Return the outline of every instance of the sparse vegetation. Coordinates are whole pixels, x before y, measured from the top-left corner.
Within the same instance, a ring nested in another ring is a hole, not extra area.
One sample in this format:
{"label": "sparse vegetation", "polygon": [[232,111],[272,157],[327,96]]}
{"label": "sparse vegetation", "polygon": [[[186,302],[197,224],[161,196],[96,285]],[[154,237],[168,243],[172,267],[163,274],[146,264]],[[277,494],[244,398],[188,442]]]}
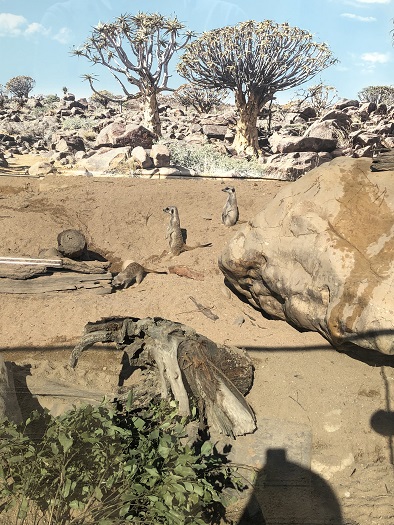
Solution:
{"label": "sparse vegetation", "polygon": [[[213,444],[207,441],[195,446],[184,444],[186,420],[178,418],[176,403],[163,401],[157,405],[152,405],[137,415],[129,412],[119,415],[108,405],[80,407],[57,417],[36,413],[21,427],[5,422],[0,427],[0,511],[14,512],[16,525],[44,523],[48,525],[82,525],[86,524],[109,525],[128,523],[181,525],[185,524],[202,525],[206,523],[204,516],[210,516],[210,523],[214,522],[215,513],[224,509],[223,488],[238,484],[235,472],[225,465],[225,458],[213,453]],[[41,434],[37,437],[37,428]]]}
{"label": "sparse vegetation", "polygon": [[171,153],[171,162],[175,165],[183,166],[185,168],[194,170],[199,174],[206,174],[219,175],[231,171],[239,177],[263,177],[265,170],[264,165],[260,163],[258,159],[254,157],[250,159],[232,157],[221,152],[212,144],[206,144],[201,146],[193,145],[186,145],[175,140],[164,141]]}
{"label": "sparse vegetation", "polygon": [[299,85],[314,77],[318,73],[336,62],[327,45],[313,42],[311,33],[285,24],[278,24],[268,20],[262,22],[250,21],[244,22],[232,27],[226,27],[206,32],[196,40],[188,44],[178,66],[178,72],[185,78],[206,88],[216,88],[227,89],[234,92],[236,104],[239,114],[234,145],[237,152],[258,152],[258,135],[256,126],[257,118],[264,105],[270,102],[276,93]]}
{"label": "sparse vegetation", "polygon": [[63,119],[62,124],[62,128],[65,130],[82,130],[91,131],[96,123],[93,118],[78,116],[71,116]]}

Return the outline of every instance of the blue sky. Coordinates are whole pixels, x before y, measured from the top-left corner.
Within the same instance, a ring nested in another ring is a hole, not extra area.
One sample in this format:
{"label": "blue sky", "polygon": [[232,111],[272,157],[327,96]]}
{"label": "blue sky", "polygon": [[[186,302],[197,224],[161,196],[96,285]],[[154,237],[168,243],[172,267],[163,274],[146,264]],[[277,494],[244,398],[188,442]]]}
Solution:
{"label": "blue sky", "polygon": [[[199,32],[234,24],[244,20],[261,20],[268,19],[281,23],[285,22],[312,32],[315,41],[328,43],[339,63],[325,70],[304,87],[322,80],[326,84],[335,87],[342,98],[355,98],[362,88],[372,85],[394,85],[394,53],[392,35],[394,12],[394,0],[151,0],[0,0],[0,47],[1,51],[0,84],[5,84],[12,77],[22,75],[30,76],[37,82],[32,94],[62,94],[63,85],[78,97],[92,95],[89,86],[81,77],[84,73],[94,74],[100,78],[97,88],[119,93],[118,87],[102,66],[92,66],[88,60],[71,56],[70,50],[83,44],[93,28],[99,21],[108,22],[125,13],[135,14],[139,11],[177,16],[189,29]],[[170,87],[178,87],[184,80],[175,74],[170,81]],[[279,93],[278,101],[285,101],[291,97],[291,92]],[[177,62],[173,59],[174,68]]]}

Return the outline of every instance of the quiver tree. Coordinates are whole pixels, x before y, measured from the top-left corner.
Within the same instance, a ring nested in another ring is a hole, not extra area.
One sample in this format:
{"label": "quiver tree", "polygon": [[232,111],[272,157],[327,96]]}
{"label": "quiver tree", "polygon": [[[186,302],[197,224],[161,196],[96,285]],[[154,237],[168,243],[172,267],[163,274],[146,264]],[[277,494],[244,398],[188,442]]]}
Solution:
{"label": "quiver tree", "polygon": [[208,88],[191,83],[181,85],[174,93],[174,97],[179,104],[188,107],[194,107],[198,113],[207,113],[224,102],[228,94],[227,90],[216,88]]}
{"label": "quiver tree", "polygon": [[297,101],[298,109],[300,110],[307,105],[311,106],[316,112],[319,115],[325,110],[334,104],[338,96],[336,88],[332,86],[327,86],[320,81],[318,84],[309,87],[301,90],[295,94],[300,97]]}
{"label": "quiver tree", "polygon": [[[173,55],[187,44],[194,34],[190,32],[181,33],[185,26],[179,22],[177,18],[168,18],[158,14],[147,14],[141,12],[134,16],[128,14],[120,16],[111,23],[99,23],[93,30],[91,35],[81,47],[72,51],[73,55],[85,57],[94,64],[100,64],[108,68],[111,73],[120,85],[123,93],[123,102],[142,96],[144,112],[144,125],[157,135],[161,136],[161,130],[157,99],[157,94],[168,89],[169,71],[169,63]],[[94,77],[90,75],[85,75],[93,92],[99,93],[94,86]],[[137,88],[137,92],[131,93],[131,88]]]}
{"label": "quiver tree", "polygon": [[28,76],[18,76],[12,78],[7,82],[6,86],[6,90],[22,101],[23,99],[27,99],[31,90],[35,87],[35,80]]}
{"label": "quiver tree", "polygon": [[231,90],[234,94],[239,116],[233,145],[237,152],[258,153],[258,136],[256,124],[258,115],[265,104],[271,101],[275,93],[295,87],[305,82],[327,67],[336,62],[326,44],[313,42],[311,33],[295,27],[290,27],[287,23],[279,24],[269,20],[263,22],[247,21],[234,26],[217,29],[204,33],[196,40],[188,44],[178,66],[178,72],[189,81],[198,83],[207,88],[219,88]]}
{"label": "quiver tree", "polygon": [[358,94],[358,98],[363,102],[372,102],[376,104],[384,103],[388,105],[394,104],[394,86],[369,86],[362,89]]}

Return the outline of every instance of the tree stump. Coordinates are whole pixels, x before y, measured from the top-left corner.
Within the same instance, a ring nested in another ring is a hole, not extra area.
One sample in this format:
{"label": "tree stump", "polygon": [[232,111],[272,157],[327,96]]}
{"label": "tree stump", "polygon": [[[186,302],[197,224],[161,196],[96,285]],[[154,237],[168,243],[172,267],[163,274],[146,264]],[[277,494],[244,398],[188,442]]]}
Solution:
{"label": "tree stump", "polygon": [[[244,397],[253,384],[253,364],[245,351],[235,347],[219,346],[186,325],[157,317],[140,319],[129,317],[113,317],[90,323],[86,325],[80,341],[72,351],[69,363],[74,369],[82,352],[97,342],[113,342],[127,354],[131,367],[155,367],[157,380],[149,382],[147,386],[151,400],[160,394],[162,398],[172,397],[179,402],[179,414],[187,416],[191,414],[190,405],[195,404],[199,411],[201,421],[206,421],[208,427],[232,437],[254,432],[256,425],[254,413]],[[142,391],[145,400],[149,397]]]}
{"label": "tree stump", "polygon": [[83,233],[77,230],[71,229],[66,230],[58,234],[57,240],[58,244],[58,251],[62,253],[65,256],[72,259],[76,259],[82,256],[86,248],[86,239]]}

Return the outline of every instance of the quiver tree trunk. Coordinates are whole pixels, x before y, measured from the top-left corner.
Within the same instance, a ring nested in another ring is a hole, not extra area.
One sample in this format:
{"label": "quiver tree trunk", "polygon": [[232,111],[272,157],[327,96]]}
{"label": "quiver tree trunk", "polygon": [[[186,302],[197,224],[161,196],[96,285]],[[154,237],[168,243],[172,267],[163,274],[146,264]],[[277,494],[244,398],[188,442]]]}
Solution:
{"label": "quiver tree trunk", "polygon": [[157,135],[157,137],[161,137],[161,124],[159,115],[157,97],[157,93],[153,90],[149,90],[144,94],[143,99],[143,118],[144,126],[151,131]]}
{"label": "quiver tree trunk", "polygon": [[251,155],[255,155],[259,152],[257,120],[260,110],[264,104],[257,95],[250,94],[249,99],[247,102],[243,93],[237,91],[235,99],[236,105],[239,112],[239,118],[236,127],[236,131],[233,146],[237,153],[246,153]]}
{"label": "quiver tree trunk", "polygon": [[104,318],[103,320],[86,324],[81,340],[71,353],[69,365],[74,369],[82,352],[97,342],[113,342],[127,354],[131,368],[153,366],[156,374],[146,382],[147,393],[139,387],[133,389],[133,395],[139,394],[145,400],[154,399],[159,393],[163,399],[173,397],[178,401],[180,415],[190,416],[192,403],[198,408],[201,421],[206,420],[207,426],[219,432],[233,437],[254,432],[256,425],[254,413],[244,397],[253,384],[253,365],[246,352],[234,347],[220,346],[183,324],[160,318],[115,318]]}

